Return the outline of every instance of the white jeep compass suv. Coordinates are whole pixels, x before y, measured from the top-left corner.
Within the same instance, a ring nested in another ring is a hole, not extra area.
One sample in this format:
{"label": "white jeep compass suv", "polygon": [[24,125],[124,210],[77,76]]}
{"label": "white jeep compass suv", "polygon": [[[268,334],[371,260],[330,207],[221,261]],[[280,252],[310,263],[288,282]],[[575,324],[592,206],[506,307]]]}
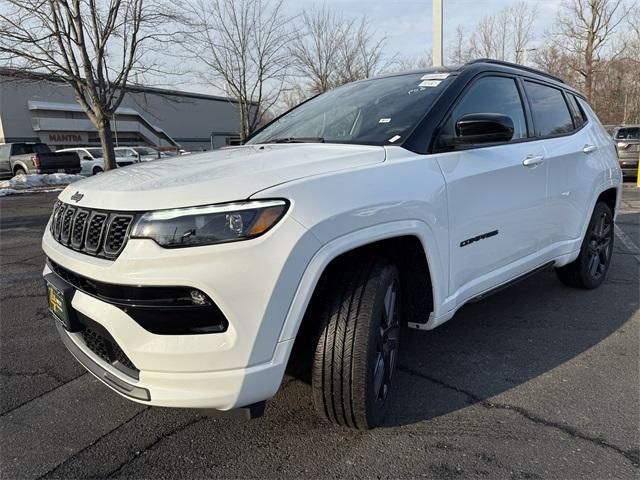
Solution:
{"label": "white jeep compass suv", "polygon": [[621,193],[621,175],[614,145],[582,95],[559,80],[537,71],[497,61],[480,60],[455,68],[395,74],[345,85],[301,104],[256,132],[243,146],[195,155],[186,164],[178,158],[136,165],[77,182],[61,193],[43,239],[49,302],[63,343],[87,369],[113,390],[133,400],[150,405],[228,410],[243,407],[251,416],[260,414],[265,402],[277,392],[293,348],[310,354],[313,401],[319,414],[334,423],[362,429],[379,424],[389,403],[398,356],[400,326],[429,330],[450,319],[462,305],[548,266],[555,268],[562,283],[590,290],[604,281],[612,255],[614,219]]}

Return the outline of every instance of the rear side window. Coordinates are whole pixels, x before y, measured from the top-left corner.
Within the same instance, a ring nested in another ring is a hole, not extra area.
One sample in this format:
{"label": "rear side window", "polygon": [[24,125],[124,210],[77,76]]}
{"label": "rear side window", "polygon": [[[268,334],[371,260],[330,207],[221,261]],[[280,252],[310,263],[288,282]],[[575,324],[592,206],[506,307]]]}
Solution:
{"label": "rear side window", "polygon": [[532,82],[524,81],[525,88],[530,104],[534,122],[535,134],[537,137],[541,137],[571,133],[574,129],[572,116],[570,112],[561,90],[548,86]]}
{"label": "rear side window", "polygon": [[32,153],[32,151],[29,145],[22,143],[17,143],[12,145],[12,148],[11,155],[17,156],[18,155],[23,155],[28,153]]}
{"label": "rear side window", "polygon": [[35,143],[37,144],[33,144],[33,153],[51,153],[51,151],[48,146],[47,144],[41,143]]}
{"label": "rear side window", "polygon": [[570,106],[571,112],[573,117],[575,128],[578,129],[587,123],[587,119],[585,114],[582,108],[577,101],[574,95],[570,94],[567,94],[567,99]]}

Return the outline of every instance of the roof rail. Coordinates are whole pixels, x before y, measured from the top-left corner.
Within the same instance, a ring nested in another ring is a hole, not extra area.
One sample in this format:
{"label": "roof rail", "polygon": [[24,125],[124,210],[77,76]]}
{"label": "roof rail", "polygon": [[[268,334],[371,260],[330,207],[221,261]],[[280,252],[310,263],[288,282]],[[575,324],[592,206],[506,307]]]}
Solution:
{"label": "roof rail", "polygon": [[468,65],[480,63],[486,63],[500,65],[504,66],[518,69],[526,71],[532,73],[550,78],[556,81],[564,84],[566,83],[563,79],[537,69],[525,66],[510,62],[493,59],[485,58],[479,58],[481,59],[476,59],[469,62],[464,65]]}

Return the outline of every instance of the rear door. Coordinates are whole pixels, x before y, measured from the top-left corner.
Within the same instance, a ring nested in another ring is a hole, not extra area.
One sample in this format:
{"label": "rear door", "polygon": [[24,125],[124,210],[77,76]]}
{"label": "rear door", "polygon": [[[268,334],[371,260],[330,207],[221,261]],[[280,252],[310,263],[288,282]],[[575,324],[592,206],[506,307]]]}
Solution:
{"label": "rear door", "polygon": [[[584,221],[585,212],[593,197],[595,189],[602,181],[603,167],[598,152],[601,142],[591,134],[583,110],[573,111],[578,108],[573,95],[551,85],[526,79],[523,83],[530,105],[537,142],[544,145],[549,172],[547,220],[543,225],[544,248],[552,255],[570,252],[558,252],[556,248],[563,242],[579,239]],[[574,247],[567,243],[567,247],[570,251]]]}
{"label": "rear door", "polygon": [[467,89],[440,129],[440,134],[445,138],[454,134],[456,120],[468,113],[498,113],[508,115],[514,122],[514,135],[511,141],[489,146],[478,145],[441,153],[436,156],[446,180],[450,223],[450,294],[458,297],[458,303],[530,269],[525,259],[534,260],[539,246],[540,226],[544,221],[547,167],[542,146],[528,140],[527,118],[521,90],[515,77],[492,74],[477,78]]}

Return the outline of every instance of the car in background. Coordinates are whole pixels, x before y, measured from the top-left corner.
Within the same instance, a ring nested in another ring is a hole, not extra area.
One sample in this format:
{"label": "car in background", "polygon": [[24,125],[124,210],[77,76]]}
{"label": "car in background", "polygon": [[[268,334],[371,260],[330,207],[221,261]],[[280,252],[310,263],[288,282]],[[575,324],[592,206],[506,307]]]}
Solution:
{"label": "car in background", "polygon": [[[81,170],[80,174],[86,176],[95,175],[104,172],[103,152],[101,148],[95,147],[76,147],[72,148],[62,149],[57,152],[75,152],[79,155],[81,164]],[[127,159],[119,156],[116,151],[116,163],[119,168],[130,165],[136,162],[131,159]]]}
{"label": "car in background", "polygon": [[119,147],[115,148],[116,155],[137,162],[144,162],[156,160],[161,158],[160,152],[152,148],[143,146],[135,146],[133,147]]}
{"label": "car in background", "polygon": [[640,157],[640,125],[625,125],[614,128],[612,136],[615,141],[619,164],[624,176],[636,177],[638,173],[638,165]]}
{"label": "car in background", "polygon": [[18,142],[16,143],[10,143],[0,144],[0,178],[10,178],[17,175],[36,174],[61,173],[77,174],[81,171],[81,167],[79,157],[75,152],[52,152],[48,145],[44,143],[34,142]]}

